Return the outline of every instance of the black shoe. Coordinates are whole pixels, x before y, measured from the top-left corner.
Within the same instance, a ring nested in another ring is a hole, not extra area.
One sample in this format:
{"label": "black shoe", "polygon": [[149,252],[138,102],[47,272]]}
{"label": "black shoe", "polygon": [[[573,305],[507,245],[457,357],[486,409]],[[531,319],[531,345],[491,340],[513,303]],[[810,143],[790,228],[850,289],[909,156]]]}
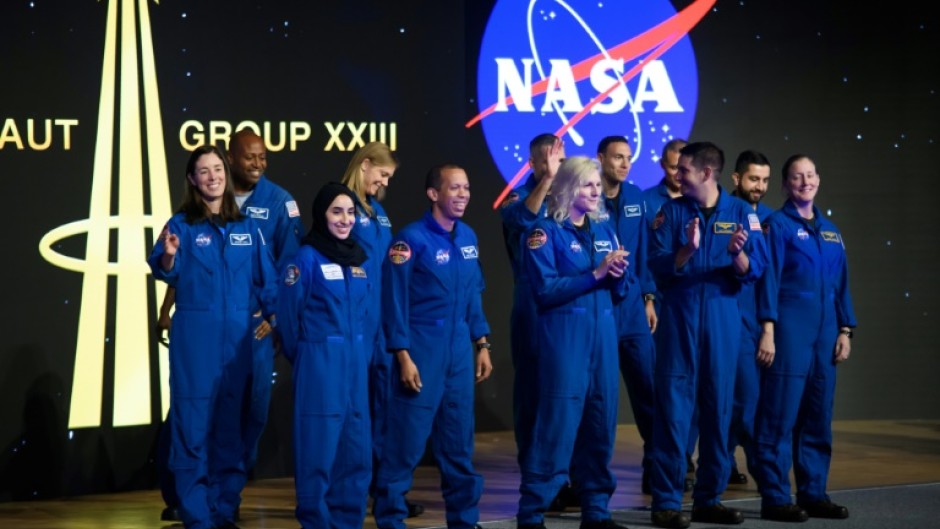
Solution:
{"label": "black shoe", "polygon": [[806,503],[800,503],[798,506],[805,510],[809,517],[818,518],[841,519],[845,519],[849,517],[849,512],[846,507],[836,504],[828,500],[823,501]]}
{"label": "black shoe", "polygon": [[804,522],[808,520],[809,516],[805,510],[794,504],[785,504],[781,505],[761,507],[761,518],[764,519],[782,522]]}
{"label": "black shoe", "polygon": [[421,504],[417,503],[413,503],[407,500],[405,502],[408,511],[407,518],[412,518],[417,517],[425,512],[425,507]]}
{"label": "black shoe", "polygon": [[664,510],[660,511],[653,511],[651,514],[651,520],[654,526],[669,529],[687,529],[690,525],[690,521],[688,517],[680,511],[672,510]]}
{"label": "black shoe", "polygon": [[552,501],[548,509],[549,512],[564,512],[569,507],[580,507],[580,498],[575,490],[571,485],[566,483],[559,491],[558,493]]}
{"label": "black shoe", "polygon": [[180,515],[178,509],[174,507],[167,507],[161,512],[160,521],[181,521]]}
{"label": "black shoe", "polygon": [[642,475],[641,482],[641,493],[647,495],[651,495],[651,487],[648,474],[645,470]]}
{"label": "black shoe", "polygon": [[695,479],[691,477],[686,477],[684,480],[683,489],[685,493],[691,492],[693,490],[695,482]]}
{"label": "black shoe", "polygon": [[624,525],[619,524],[610,519],[595,521],[582,521],[580,525],[580,529],[629,529]]}
{"label": "black shoe", "polygon": [[692,474],[690,473],[694,473],[696,468],[692,458],[692,454],[687,454],[687,473]]}
{"label": "black shoe", "polygon": [[540,523],[526,524],[517,524],[517,529],[547,529],[543,522],[538,522]]}
{"label": "black shoe", "polygon": [[692,521],[706,523],[731,525],[743,523],[744,519],[743,513],[738,510],[724,506],[720,502],[712,505],[700,507],[693,507],[691,517]]}
{"label": "black shoe", "polygon": [[743,485],[748,483],[748,479],[746,474],[739,472],[736,468],[732,468],[731,471],[728,482],[729,485]]}

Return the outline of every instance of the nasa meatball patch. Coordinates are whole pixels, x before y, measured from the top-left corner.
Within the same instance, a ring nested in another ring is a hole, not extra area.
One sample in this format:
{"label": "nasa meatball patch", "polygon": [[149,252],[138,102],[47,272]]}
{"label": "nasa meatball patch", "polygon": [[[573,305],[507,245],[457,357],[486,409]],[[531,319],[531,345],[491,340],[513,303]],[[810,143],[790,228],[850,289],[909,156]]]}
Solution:
{"label": "nasa meatball patch", "polygon": [[388,252],[388,258],[393,264],[400,265],[405,263],[411,259],[412,252],[408,244],[403,241],[399,241],[392,244]]}
{"label": "nasa meatball patch", "polygon": [[527,245],[529,249],[536,249],[540,248],[546,244],[547,240],[547,234],[541,229],[534,229],[530,234],[527,239]]}
{"label": "nasa meatball patch", "polygon": [[298,267],[294,264],[290,264],[285,268],[284,283],[285,285],[290,286],[294,285],[300,278],[300,271]]}

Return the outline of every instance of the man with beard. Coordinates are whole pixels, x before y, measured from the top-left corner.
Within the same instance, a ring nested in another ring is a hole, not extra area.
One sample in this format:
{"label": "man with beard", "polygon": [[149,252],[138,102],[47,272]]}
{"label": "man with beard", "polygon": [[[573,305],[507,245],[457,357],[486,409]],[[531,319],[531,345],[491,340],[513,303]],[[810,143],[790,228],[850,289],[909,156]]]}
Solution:
{"label": "man with beard", "polygon": [[[731,468],[728,485],[741,485],[747,483],[747,476],[738,470],[735,458],[735,450],[738,445],[742,446],[746,456],[749,470],[753,472],[752,460],[754,421],[759,390],[759,378],[756,357],[762,327],[757,320],[754,284],[744,284],[737,298],[742,320],[740,349],[735,380],[734,401],[728,443]],[[735,187],[732,194],[748,203],[756,213],[762,224],[773,211],[760,202],[767,192],[770,176],[770,165],[768,159],[762,153],[752,150],[745,150],[738,157],[731,177]]]}

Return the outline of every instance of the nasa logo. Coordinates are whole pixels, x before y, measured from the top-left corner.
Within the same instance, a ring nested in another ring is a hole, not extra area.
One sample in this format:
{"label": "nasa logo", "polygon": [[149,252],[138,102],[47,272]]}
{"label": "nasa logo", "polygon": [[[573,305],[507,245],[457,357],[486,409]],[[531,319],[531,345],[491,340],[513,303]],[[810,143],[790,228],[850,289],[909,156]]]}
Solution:
{"label": "nasa logo", "polygon": [[465,125],[470,128],[480,121],[493,160],[509,185],[494,204],[499,204],[509,190],[517,185],[528,170],[528,141],[542,132],[553,132],[565,141],[568,154],[591,152],[605,135],[625,134],[632,143],[634,155],[631,177],[640,188],[650,187],[662,176],[659,160],[663,145],[674,138],[686,138],[692,127],[697,104],[698,82],[695,57],[687,34],[713,6],[716,0],[696,0],[678,14],[668,0],[627,0],[616,2],[542,0],[499,0],[493,8],[481,43],[477,73],[477,97],[479,113]]}
{"label": "nasa logo", "polygon": [[449,250],[447,249],[439,249],[436,253],[435,257],[437,264],[442,265],[448,263],[450,259]]}
{"label": "nasa logo", "polygon": [[210,245],[212,238],[211,234],[207,233],[200,233],[195,239],[195,245],[198,247],[205,247]]}

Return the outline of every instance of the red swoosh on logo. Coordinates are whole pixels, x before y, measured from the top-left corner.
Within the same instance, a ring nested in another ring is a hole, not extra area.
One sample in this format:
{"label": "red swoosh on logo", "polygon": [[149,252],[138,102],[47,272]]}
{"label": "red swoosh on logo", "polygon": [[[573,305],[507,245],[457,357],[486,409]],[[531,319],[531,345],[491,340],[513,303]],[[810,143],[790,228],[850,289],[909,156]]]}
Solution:
{"label": "red swoosh on logo", "polygon": [[[641,70],[644,62],[655,60],[667,51],[704,17],[717,0],[697,0],[682,11],[650,29],[608,50],[608,54],[614,59],[622,59],[626,62],[637,58],[649,51],[645,58],[620,77],[625,83],[635,77]],[[554,133],[560,138],[569,129],[583,119],[592,108],[605,99],[621,85],[615,83],[611,88],[597,95],[564,125]],[[575,81],[579,82],[589,77],[591,69],[596,62],[606,58],[602,52],[576,64],[571,68]],[[528,164],[524,164],[493,203],[495,210],[508,194],[518,183],[528,170]],[[464,127],[469,128],[493,113],[498,105],[495,103],[466,123]],[[544,94],[548,89],[548,80],[544,79],[532,84],[532,96]],[[504,100],[507,105],[513,104],[512,98],[508,97]]]}

